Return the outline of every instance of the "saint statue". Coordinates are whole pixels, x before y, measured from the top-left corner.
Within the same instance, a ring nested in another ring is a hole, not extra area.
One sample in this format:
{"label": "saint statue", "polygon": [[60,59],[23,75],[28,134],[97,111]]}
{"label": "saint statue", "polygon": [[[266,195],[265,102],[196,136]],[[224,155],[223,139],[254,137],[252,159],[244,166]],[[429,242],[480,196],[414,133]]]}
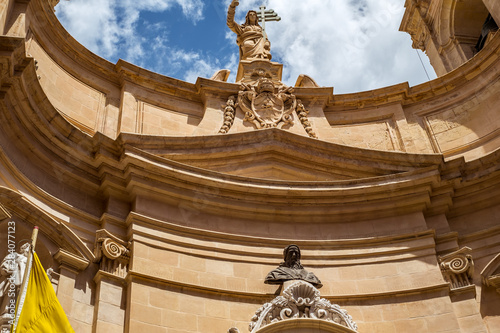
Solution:
{"label": "saint statue", "polygon": [[257,12],[253,10],[248,11],[244,24],[240,25],[234,21],[235,13],[236,8],[239,4],[238,0],[232,0],[232,1],[228,9],[227,20],[227,25],[237,36],[237,45],[239,46],[240,54],[240,60],[252,60],[261,59],[271,60],[270,47],[270,43],[258,22]]}
{"label": "saint statue", "polygon": [[20,253],[16,253],[8,254],[2,261],[0,265],[0,324],[4,324],[13,319],[16,298],[19,294],[19,291],[21,286],[30,248],[30,243],[24,243],[20,249]]}
{"label": "saint statue", "polygon": [[298,246],[293,244],[288,246],[284,250],[284,262],[280,263],[279,267],[269,272],[265,279],[265,284],[280,284],[290,280],[302,280],[310,283],[319,289],[322,285],[321,281],[311,272],[307,272],[300,263],[301,252]]}

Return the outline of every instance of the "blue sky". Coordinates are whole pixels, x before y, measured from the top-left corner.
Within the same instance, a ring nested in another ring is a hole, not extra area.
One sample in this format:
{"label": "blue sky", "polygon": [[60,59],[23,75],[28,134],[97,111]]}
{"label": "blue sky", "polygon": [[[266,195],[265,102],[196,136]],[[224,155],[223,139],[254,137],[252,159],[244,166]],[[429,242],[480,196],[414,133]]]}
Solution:
{"label": "blue sky", "polygon": [[[271,22],[266,24],[273,60],[284,64],[283,82],[293,86],[299,74],[306,74],[314,78],[320,86],[333,86],[336,93],[348,93],[374,89],[407,81],[412,86],[429,80],[416,52],[412,47],[409,35],[398,30],[404,10],[404,0],[259,0],[241,0],[237,10],[237,21],[242,23],[248,9],[258,9],[261,4],[273,9],[283,18],[280,22]],[[120,58],[150,70],[172,77],[194,83],[197,77],[211,77],[218,69],[230,69],[232,73],[228,81],[234,82],[238,60],[238,49],[235,43],[235,36],[227,27],[225,21],[229,0],[212,1],[190,0],[62,0],[56,7],[56,14],[66,29],[81,43],[93,52],[114,63]],[[436,77],[426,56],[419,51],[431,79]]]}

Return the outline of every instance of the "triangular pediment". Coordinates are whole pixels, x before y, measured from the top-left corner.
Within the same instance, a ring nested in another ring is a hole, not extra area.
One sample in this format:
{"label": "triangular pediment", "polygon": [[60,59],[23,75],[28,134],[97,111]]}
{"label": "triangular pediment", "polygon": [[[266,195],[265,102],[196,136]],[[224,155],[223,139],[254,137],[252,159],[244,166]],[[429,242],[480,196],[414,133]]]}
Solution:
{"label": "triangular pediment", "polygon": [[120,138],[127,144],[161,157],[199,168],[238,176],[278,180],[303,181],[321,181],[344,180],[377,177],[411,171],[442,163],[442,155],[422,155],[372,150],[346,146],[309,138],[278,129],[267,129],[252,132],[200,137],[148,137],[125,134]]}

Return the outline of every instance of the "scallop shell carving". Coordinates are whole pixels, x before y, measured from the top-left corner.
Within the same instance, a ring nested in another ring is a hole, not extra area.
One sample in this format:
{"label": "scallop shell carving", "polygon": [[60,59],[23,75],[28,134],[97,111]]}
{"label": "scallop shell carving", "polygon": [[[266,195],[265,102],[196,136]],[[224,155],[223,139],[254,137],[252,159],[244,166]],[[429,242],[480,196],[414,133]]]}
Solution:
{"label": "scallop shell carving", "polygon": [[305,305],[309,306],[313,304],[320,296],[320,292],[315,288],[312,285],[299,282],[297,282],[288,287],[283,293],[286,298],[293,299],[298,306]]}

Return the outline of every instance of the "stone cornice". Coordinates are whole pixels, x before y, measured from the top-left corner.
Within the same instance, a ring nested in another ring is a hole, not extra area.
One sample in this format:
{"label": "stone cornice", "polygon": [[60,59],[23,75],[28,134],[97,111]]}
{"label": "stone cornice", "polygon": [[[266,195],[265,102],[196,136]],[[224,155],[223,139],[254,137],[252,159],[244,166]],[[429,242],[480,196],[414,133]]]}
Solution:
{"label": "stone cornice", "polygon": [[[275,293],[270,293],[243,292],[239,290],[225,290],[217,288],[207,287],[163,278],[130,270],[125,278],[126,284],[144,282],[149,284],[154,282],[177,287],[195,290],[199,292],[237,298],[248,298],[256,300],[270,300],[275,297]],[[446,282],[442,284],[432,285],[417,288],[401,289],[386,292],[374,293],[335,295],[325,295],[324,298],[334,302],[343,302],[369,300],[408,296],[416,294],[423,294],[444,293],[450,288]]]}
{"label": "stone cornice", "polygon": [[54,255],[54,259],[62,266],[66,266],[73,269],[77,272],[78,272],[82,271],[86,269],[90,263],[90,261],[86,259],[77,256],[62,249],[61,249],[56,253]]}
{"label": "stone cornice", "polygon": [[67,253],[73,256],[77,256],[83,260],[93,260],[93,253],[71,229],[65,224],[56,220],[40,208],[35,205],[22,195],[0,185],[0,202],[12,215],[22,219],[33,226],[38,226],[43,233],[47,237]]}
{"label": "stone cornice", "polygon": [[[265,261],[274,262],[282,258],[282,249],[289,244],[290,240],[280,238],[251,236],[225,232],[220,232],[178,225],[149,217],[136,213],[131,213],[127,220],[130,240],[145,244],[150,246],[194,254],[208,258],[212,251],[223,252],[227,257],[226,259],[236,260],[244,257],[257,262]],[[325,263],[340,262],[344,260],[356,260],[360,263],[366,263],[378,258],[383,261],[389,260],[419,251],[434,251],[435,245],[434,239],[435,235],[434,230],[426,230],[408,234],[398,234],[383,236],[347,239],[325,240],[304,239],[293,241],[301,247],[310,251],[303,254],[303,259],[311,260],[310,265],[317,266]],[[214,248],[214,244],[225,243],[224,247]],[[366,253],[367,248],[372,250]]]}

